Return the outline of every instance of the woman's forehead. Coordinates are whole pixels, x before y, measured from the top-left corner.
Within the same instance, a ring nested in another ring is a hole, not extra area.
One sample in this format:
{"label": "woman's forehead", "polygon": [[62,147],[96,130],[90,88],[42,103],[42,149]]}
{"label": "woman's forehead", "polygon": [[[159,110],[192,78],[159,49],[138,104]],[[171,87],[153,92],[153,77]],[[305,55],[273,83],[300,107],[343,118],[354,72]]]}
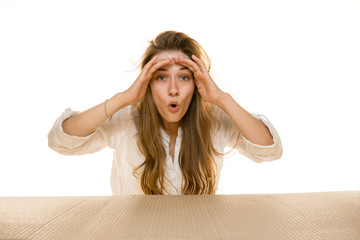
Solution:
{"label": "woman's forehead", "polygon": [[189,57],[184,53],[180,51],[175,51],[175,50],[173,51],[166,51],[160,52],[160,53],[155,56],[157,56],[159,60],[164,59],[172,58],[177,57],[182,57],[190,59],[189,58]]}
{"label": "woman's forehead", "polygon": [[182,71],[186,70],[190,71],[187,67],[178,63],[173,62],[173,63],[168,64],[164,66],[163,66],[156,71],[156,72],[163,71]]}

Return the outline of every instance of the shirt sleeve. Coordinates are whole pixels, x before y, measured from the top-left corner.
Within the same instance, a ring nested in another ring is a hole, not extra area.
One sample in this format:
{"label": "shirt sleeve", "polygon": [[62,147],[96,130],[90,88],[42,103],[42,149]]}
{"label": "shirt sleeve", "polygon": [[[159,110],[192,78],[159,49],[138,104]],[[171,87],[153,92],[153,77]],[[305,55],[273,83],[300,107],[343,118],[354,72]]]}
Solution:
{"label": "shirt sleeve", "polygon": [[107,146],[103,133],[99,127],[94,133],[93,133],[85,137],[72,136],[64,132],[62,126],[63,122],[67,119],[79,113],[74,111],[68,108],[55,122],[52,128],[48,134],[48,146],[55,151],[62,154],[69,155],[80,155],[97,152]]}
{"label": "shirt sleeve", "polygon": [[277,131],[275,128],[266,117],[262,115],[252,114],[255,118],[260,119],[269,130],[273,138],[273,144],[265,146],[253,143],[247,139],[241,134],[236,126],[230,118],[224,111],[220,111],[219,119],[221,123],[221,130],[223,137],[225,141],[225,146],[228,147],[235,148],[239,152],[245,156],[256,162],[264,162],[276,160],[281,158],[283,150],[281,140]]}

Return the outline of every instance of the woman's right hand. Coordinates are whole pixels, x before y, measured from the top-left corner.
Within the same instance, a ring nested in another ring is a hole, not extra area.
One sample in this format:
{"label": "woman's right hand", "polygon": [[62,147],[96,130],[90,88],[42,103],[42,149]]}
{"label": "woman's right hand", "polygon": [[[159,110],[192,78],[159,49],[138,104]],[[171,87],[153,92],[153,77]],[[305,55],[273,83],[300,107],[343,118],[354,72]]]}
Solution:
{"label": "woman's right hand", "polygon": [[151,79],[154,72],[163,66],[167,65],[175,59],[159,59],[155,57],[146,64],[138,77],[130,87],[126,91],[118,93],[104,103],[104,102],[81,113],[71,117],[64,121],[62,125],[63,129],[67,134],[76,136],[83,137],[87,136],[95,131],[104,121],[122,108],[136,103],[141,100],[142,100],[145,95],[148,85]]}
{"label": "woman's right hand", "polygon": [[136,103],[142,100],[145,95],[148,85],[151,79],[154,72],[163,66],[164,66],[172,62],[174,59],[171,58],[167,59],[160,59],[159,61],[157,56],[156,56],[150,60],[144,67],[137,79],[134,82],[124,93],[126,97],[128,104],[131,105]]}

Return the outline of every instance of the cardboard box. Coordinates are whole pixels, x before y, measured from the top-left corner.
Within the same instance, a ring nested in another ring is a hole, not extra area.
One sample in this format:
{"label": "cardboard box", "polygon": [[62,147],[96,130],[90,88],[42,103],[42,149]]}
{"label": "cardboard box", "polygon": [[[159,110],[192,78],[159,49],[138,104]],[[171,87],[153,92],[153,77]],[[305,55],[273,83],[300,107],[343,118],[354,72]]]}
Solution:
{"label": "cardboard box", "polygon": [[4,197],[0,198],[0,239],[149,239],[299,239],[360,239],[360,191],[343,192],[286,194],[221,195],[209,196],[116,196],[94,197]]}

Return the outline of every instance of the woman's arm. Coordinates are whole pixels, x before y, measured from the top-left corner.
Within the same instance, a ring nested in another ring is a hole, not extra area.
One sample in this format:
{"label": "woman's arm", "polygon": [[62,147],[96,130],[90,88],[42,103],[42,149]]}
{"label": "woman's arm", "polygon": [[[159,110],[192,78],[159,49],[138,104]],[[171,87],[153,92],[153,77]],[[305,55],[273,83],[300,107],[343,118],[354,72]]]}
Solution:
{"label": "woman's arm", "polygon": [[94,132],[107,118],[111,116],[118,111],[126,106],[134,104],[141,100],[145,95],[148,84],[151,79],[153,73],[159,68],[173,61],[173,59],[159,60],[158,62],[157,57],[155,57],[147,63],[144,67],[138,78],[134,82],[126,91],[117,94],[105,102],[101,103],[96,106],[89,109],[81,113],[71,117],[64,121],[62,125],[64,132],[70,135],[81,137],[87,136]]}
{"label": "woman's arm", "polygon": [[[109,117],[121,109],[129,105],[126,97],[126,93],[122,92],[117,94],[105,102],[101,103],[96,106],[89,109],[79,114],[73,116],[64,121],[62,125],[64,132],[70,135],[81,137],[87,136],[91,134]],[[106,112],[109,116],[106,116],[105,111],[106,106]]]}
{"label": "woman's arm", "polygon": [[232,97],[231,95],[227,93],[221,92],[221,96],[215,105],[219,107],[227,114],[237,127],[244,137],[253,143],[260,145],[270,145],[274,144],[273,137],[268,129],[261,120],[256,118],[239,105]]}
{"label": "woman's arm", "polygon": [[201,96],[204,100],[217,106],[223,110],[231,119],[245,138],[254,143],[260,145],[273,145],[273,138],[267,127],[263,123],[261,120],[257,119],[240,106],[231,96],[231,95],[222,91],[215,83],[211,77],[204,64],[194,54],[192,57],[193,61],[185,58],[177,58],[176,61],[186,66],[194,73],[195,83]]}

